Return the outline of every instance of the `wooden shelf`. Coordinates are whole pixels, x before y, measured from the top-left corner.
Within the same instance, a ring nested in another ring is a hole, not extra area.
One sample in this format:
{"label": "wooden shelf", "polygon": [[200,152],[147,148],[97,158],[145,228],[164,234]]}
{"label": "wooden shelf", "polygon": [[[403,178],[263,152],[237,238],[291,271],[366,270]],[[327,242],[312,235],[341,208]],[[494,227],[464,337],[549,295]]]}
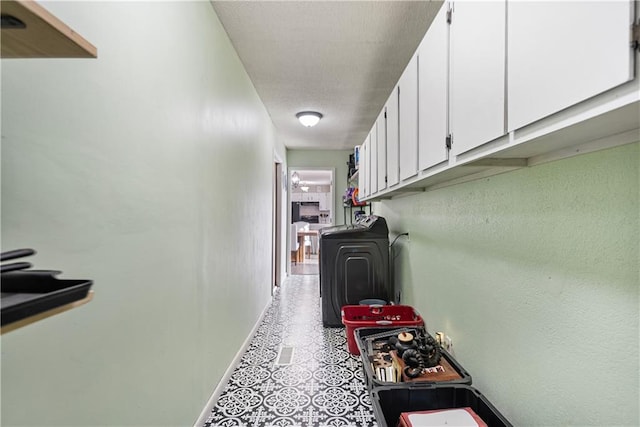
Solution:
{"label": "wooden shelf", "polygon": [[0,57],[5,58],[97,58],[97,48],[36,2],[28,0],[1,0],[0,5],[0,10],[4,19],[7,15],[23,22],[24,26],[12,28],[3,25],[1,32],[1,46]]}
{"label": "wooden shelf", "polygon": [[85,298],[54,308],[20,320],[2,326],[0,334],[6,333],[49,317],[53,316],[72,309],[78,307],[87,303],[93,299],[94,291],[90,290]]}
{"label": "wooden shelf", "polygon": [[[367,204],[354,206],[355,205],[343,205],[344,214],[345,218],[345,224],[353,224],[354,220],[354,216],[353,212],[354,210],[358,211],[362,211],[366,212],[364,208],[368,208],[369,214],[370,216],[371,214],[371,204],[369,203],[365,203]],[[349,222],[347,222],[347,209],[349,212]]]}

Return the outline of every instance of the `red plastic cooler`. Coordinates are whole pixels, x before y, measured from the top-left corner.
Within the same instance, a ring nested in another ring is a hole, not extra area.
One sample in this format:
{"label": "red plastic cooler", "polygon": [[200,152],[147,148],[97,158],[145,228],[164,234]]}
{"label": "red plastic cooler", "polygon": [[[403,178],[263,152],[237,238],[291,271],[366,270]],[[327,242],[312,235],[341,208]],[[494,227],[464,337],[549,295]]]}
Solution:
{"label": "red plastic cooler", "polygon": [[387,328],[392,327],[410,327],[423,326],[424,322],[421,316],[415,311],[413,307],[405,305],[344,305],[341,310],[342,322],[346,326],[347,345],[349,352],[354,355],[359,355],[360,353],[354,334],[354,329],[366,327],[369,328],[378,326]]}

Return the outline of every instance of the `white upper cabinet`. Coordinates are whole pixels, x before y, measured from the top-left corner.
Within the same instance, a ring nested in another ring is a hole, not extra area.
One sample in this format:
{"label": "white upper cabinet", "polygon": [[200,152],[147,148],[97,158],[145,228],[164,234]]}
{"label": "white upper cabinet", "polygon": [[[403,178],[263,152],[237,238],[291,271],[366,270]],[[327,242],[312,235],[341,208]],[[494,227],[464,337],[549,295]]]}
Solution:
{"label": "white upper cabinet", "polygon": [[370,170],[369,172],[370,166],[370,156],[368,155],[369,147],[369,135],[361,146],[361,164],[359,174],[359,182],[363,183],[359,187],[359,192],[358,197],[361,199],[370,196]]}
{"label": "white upper cabinet", "polygon": [[[450,89],[451,102],[450,109],[450,127],[453,139],[452,152],[457,155],[495,139],[505,134],[505,29],[506,1],[457,1],[452,4],[453,9],[450,27],[450,54],[451,58]],[[536,34],[530,34],[530,38],[536,38]],[[545,31],[542,26],[539,31]]]}
{"label": "white upper cabinet", "polygon": [[391,94],[391,95],[386,104],[386,133],[387,149],[386,153],[387,163],[387,187],[393,186],[399,183],[399,170],[398,123],[398,90],[396,86]]}
{"label": "white upper cabinet", "polygon": [[378,192],[387,188],[387,158],[386,154],[387,150],[387,146],[386,117],[385,119],[386,112],[386,108],[383,108],[377,120],[377,134],[378,138],[377,149],[378,150],[377,157],[377,168],[376,168],[378,184],[377,183]]}
{"label": "white upper cabinet", "polygon": [[371,139],[369,134],[366,140],[366,153],[365,151],[367,161],[366,178],[367,191],[366,193],[367,197],[371,195],[372,191],[371,190],[371,178],[372,174],[371,153]]}
{"label": "white upper cabinet", "polygon": [[331,201],[330,194],[332,193],[320,193],[318,194],[319,198],[319,210],[322,211],[330,211],[331,209]]}
{"label": "white upper cabinet", "polygon": [[399,106],[399,139],[400,179],[404,180],[416,175],[418,170],[418,60],[417,55],[414,55],[408,64],[400,79],[398,84]]}
{"label": "white upper cabinet", "polygon": [[447,108],[448,74],[449,70],[448,61],[449,27],[447,21],[447,5],[443,5],[431,25],[418,49],[418,64],[419,76],[418,107],[419,115],[418,119],[419,141],[418,155],[419,159],[419,169],[423,170],[448,160],[448,151],[446,146],[447,128]]}
{"label": "white upper cabinet", "polygon": [[529,165],[637,141],[640,84],[635,74],[640,23],[634,24],[634,14],[638,16],[638,0],[449,0],[442,5],[380,114],[368,143],[368,197],[374,199],[429,189],[447,182],[461,182],[508,171]]}
{"label": "white upper cabinet", "polygon": [[360,145],[359,154],[359,164],[357,182],[358,196],[361,198],[365,197],[365,172],[367,167],[365,157],[365,150],[364,143]]}
{"label": "white upper cabinet", "polygon": [[632,19],[632,4],[628,1],[509,1],[508,10],[508,131],[514,130],[633,79],[633,59],[629,36]]}
{"label": "white upper cabinet", "polygon": [[377,162],[378,148],[377,149],[378,144],[377,121],[373,126],[370,132],[369,137],[369,151],[368,151],[370,162],[369,160],[370,181],[369,188],[372,195],[378,192]]}

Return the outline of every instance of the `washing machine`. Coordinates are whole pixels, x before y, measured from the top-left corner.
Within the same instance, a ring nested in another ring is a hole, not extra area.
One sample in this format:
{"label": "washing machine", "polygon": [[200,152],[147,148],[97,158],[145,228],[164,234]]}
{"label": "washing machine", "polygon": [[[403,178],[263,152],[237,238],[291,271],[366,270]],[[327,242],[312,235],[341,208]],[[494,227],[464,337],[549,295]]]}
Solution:
{"label": "washing machine", "polygon": [[357,304],[362,300],[371,298],[392,301],[394,293],[389,276],[389,240],[386,220],[382,217],[373,215],[363,217],[353,224],[323,228],[320,232],[319,275],[323,326],[338,327],[343,326],[341,319],[341,306]]}

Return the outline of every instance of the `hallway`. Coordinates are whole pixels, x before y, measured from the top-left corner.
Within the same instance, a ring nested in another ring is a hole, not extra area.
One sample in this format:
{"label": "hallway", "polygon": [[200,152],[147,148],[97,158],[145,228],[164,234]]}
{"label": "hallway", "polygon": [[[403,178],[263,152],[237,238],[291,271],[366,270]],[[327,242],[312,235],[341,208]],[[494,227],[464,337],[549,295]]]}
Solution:
{"label": "hallway", "polygon": [[[289,277],[275,296],[247,350],[214,407],[204,426],[279,426],[297,426],[301,427],[322,426],[376,426],[364,380],[360,358],[350,355],[346,348],[345,330],[341,328],[323,328],[321,319],[319,290],[319,279],[317,275],[295,275]],[[285,352],[280,353],[282,347],[293,349],[288,359]]]}
{"label": "hallway", "polygon": [[300,275],[319,275],[319,258],[317,254],[312,254],[305,256],[304,261],[300,263],[291,264],[291,273],[293,276]]}

